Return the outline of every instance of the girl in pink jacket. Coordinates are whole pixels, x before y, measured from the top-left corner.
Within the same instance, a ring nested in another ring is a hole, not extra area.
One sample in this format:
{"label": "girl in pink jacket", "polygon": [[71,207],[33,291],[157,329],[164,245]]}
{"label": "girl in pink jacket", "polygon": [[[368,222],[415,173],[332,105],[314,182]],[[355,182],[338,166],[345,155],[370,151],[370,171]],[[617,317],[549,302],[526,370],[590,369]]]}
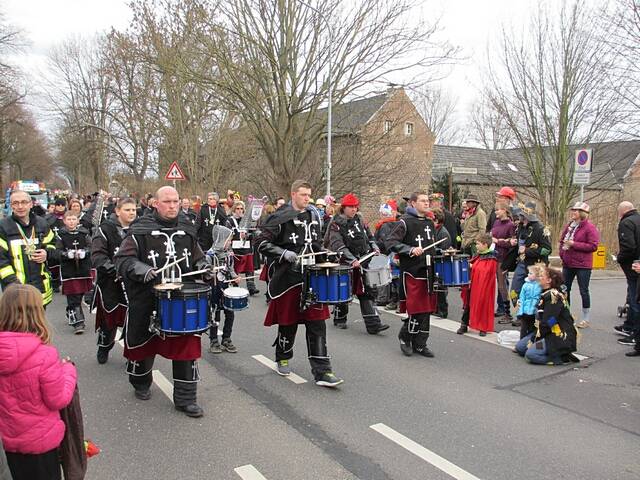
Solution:
{"label": "girl in pink jacket", "polygon": [[59,410],[68,405],[72,399],[77,379],[76,368],[66,359],[60,360],[56,348],[50,345],[50,333],[45,316],[41,293],[31,285],[12,284],[6,289],[0,299],[0,431],[10,469],[14,480],[52,480],[61,478],[60,463],[57,450],[64,436],[65,426],[60,417]]}

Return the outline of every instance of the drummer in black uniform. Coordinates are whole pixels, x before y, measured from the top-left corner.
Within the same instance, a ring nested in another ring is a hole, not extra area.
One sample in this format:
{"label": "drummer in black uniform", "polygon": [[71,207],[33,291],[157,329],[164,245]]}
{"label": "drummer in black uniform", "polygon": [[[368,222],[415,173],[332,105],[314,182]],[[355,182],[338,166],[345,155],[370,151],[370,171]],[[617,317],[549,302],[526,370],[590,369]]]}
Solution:
{"label": "drummer in black uniform", "polygon": [[203,251],[207,251],[212,245],[212,227],[217,224],[224,226],[226,221],[226,216],[224,207],[219,202],[219,195],[215,192],[209,192],[207,195],[207,204],[202,206],[199,213],[196,221],[198,232],[198,241]]}
{"label": "drummer in black uniform", "polygon": [[430,246],[435,242],[435,225],[429,217],[429,200],[426,192],[415,192],[410,197],[406,212],[392,228],[385,240],[385,244],[388,250],[397,253],[400,259],[401,279],[401,288],[405,300],[406,310],[409,316],[404,322],[399,333],[400,346],[404,355],[411,356],[414,352],[426,357],[434,356],[426,344],[430,334],[430,315],[437,310],[437,298],[433,286],[433,257],[435,253],[435,247]]}
{"label": "drummer in black uniform", "polygon": [[[201,335],[176,335],[152,333],[150,327],[153,312],[157,310],[154,285],[158,284],[159,270],[169,265],[172,258],[180,260],[178,266],[182,274],[203,269],[208,266],[205,256],[198,244],[194,225],[183,215],[179,215],[179,194],[174,188],[165,185],[156,192],[155,211],[142,217],[132,224],[115,257],[117,273],[123,278],[129,303],[129,308],[125,323],[125,346],[124,355],[127,359],[127,372],[138,399],[147,400],[151,397],[152,369],[156,353],[172,361],[174,386],[173,397],[175,408],[191,417],[201,417],[204,411],[196,402],[197,383],[199,379],[197,360],[201,355]],[[175,274],[177,267],[170,267]]]}
{"label": "drummer in black uniform", "polygon": [[109,353],[115,342],[117,327],[123,327],[127,310],[127,302],[122,281],[117,275],[114,258],[120,247],[121,242],[126,235],[130,225],[135,219],[137,214],[136,201],[131,198],[125,198],[118,201],[115,208],[115,212],[97,228],[92,240],[91,251],[91,262],[97,273],[96,289],[92,304],[92,309],[96,309],[95,327],[98,334],[98,342],[97,359],[98,363],[103,364],[107,362]]}
{"label": "drummer in black uniform", "polygon": [[293,183],[291,190],[291,203],[280,208],[267,219],[256,239],[258,250],[269,258],[269,275],[268,294],[271,299],[265,319],[265,326],[278,325],[278,335],[274,343],[278,374],[285,376],[292,374],[288,361],[293,357],[293,350],[298,324],[305,324],[309,362],[317,385],[329,387],[335,387],[344,382],[333,373],[326,345],[326,327],[325,320],[330,316],[327,305],[312,304],[308,305],[304,300],[306,293],[303,289],[304,280],[300,263],[312,258],[307,254],[321,251],[321,223],[314,210],[307,209],[311,194],[311,186],[307,181],[298,180]]}
{"label": "drummer in black uniform", "polygon": [[[372,291],[372,287],[366,285],[362,268],[368,264],[368,259],[363,265],[359,262],[359,258],[371,252],[381,253],[373,236],[358,212],[359,201],[355,194],[349,193],[342,198],[339,214],[335,215],[328,227],[325,243],[330,250],[339,254],[340,262],[353,267],[352,288],[359,301],[361,312],[368,334],[376,334],[389,328],[389,324],[382,324],[373,300],[377,294]],[[334,325],[339,328],[347,329],[348,303],[337,304],[334,310]]]}

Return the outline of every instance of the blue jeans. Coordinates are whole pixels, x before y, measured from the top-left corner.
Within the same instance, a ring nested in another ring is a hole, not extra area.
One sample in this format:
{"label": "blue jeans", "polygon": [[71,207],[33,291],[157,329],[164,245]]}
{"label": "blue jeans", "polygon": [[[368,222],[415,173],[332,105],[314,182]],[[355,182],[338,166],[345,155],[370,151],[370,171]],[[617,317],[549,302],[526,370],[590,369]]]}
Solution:
{"label": "blue jeans", "polygon": [[625,328],[626,328],[634,332],[640,330],[640,306],[636,299],[638,280],[638,275],[632,272],[628,273],[625,269],[625,273],[627,280],[627,296],[626,300],[628,305],[628,311],[626,320],[624,322]]}
{"label": "blue jeans", "polygon": [[518,296],[526,278],[528,273],[527,269],[527,265],[524,264],[524,262],[519,262],[517,265],[513,275],[510,291],[515,291]]}
{"label": "blue jeans", "polygon": [[570,293],[574,278],[577,278],[579,289],[582,301],[582,308],[586,309],[590,308],[590,300],[589,285],[591,274],[591,269],[581,268],[571,268],[563,266],[563,272],[564,282],[567,292],[567,298],[570,303]]}
{"label": "blue jeans", "polygon": [[518,354],[524,357],[532,363],[544,365],[555,360],[552,357],[548,355],[545,339],[542,339],[534,342],[531,347],[527,348],[528,342],[533,340],[535,332],[533,332],[523,338],[517,343],[515,348]]}
{"label": "blue jeans", "polygon": [[[506,313],[505,307],[505,303],[509,302],[508,291],[509,293],[509,272],[502,273],[498,267],[497,276],[497,280],[498,284],[496,301],[497,305],[496,313]],[[504,287],[504,291],[507,292],[507,298],[503,298],[501,291],[500,283],[502,280]]]}

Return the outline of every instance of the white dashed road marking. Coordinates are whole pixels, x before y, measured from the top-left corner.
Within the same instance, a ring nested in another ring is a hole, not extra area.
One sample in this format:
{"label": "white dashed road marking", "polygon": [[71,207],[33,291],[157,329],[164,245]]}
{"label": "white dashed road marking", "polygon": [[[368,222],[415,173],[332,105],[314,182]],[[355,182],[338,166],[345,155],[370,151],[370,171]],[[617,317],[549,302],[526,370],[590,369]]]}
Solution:
{"label": "white dashed road marking", "polygon": [[171,382],[164,376],[160,370],[153,370],[153,381],[168,398],[173,402],[173,386]]}
{"label": "white dashed road marking", "polygon": [[387,438],[450,476],[457,480],[480,480],[479,478],[461,468],[396,431],[382,423],[378,423],[369,427]]}
{"label": "white dashed road marking", "polygon": [[[262,355],[254,355],[251,357],[271,369],[277,372],[277,367],[275,362],[270,360]],[[306,383],[308,381],[292,372],[291,375],[284,377],[296,384],[301,384]]]}
{"label": "white dashed road marking", "polygon": [[235,468],[234,471],[244,480],[268,480],[252,465],[246,465],[239,467]]}

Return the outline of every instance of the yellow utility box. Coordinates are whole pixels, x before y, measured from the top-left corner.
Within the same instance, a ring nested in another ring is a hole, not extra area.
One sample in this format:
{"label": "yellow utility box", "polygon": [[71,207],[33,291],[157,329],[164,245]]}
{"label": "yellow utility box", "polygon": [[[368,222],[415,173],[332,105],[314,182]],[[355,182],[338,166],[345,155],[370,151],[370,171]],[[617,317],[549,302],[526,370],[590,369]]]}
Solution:
{"label": "yellow utility box", "polygon": [[597,250],[593,254],[593,269],[606,269],[606,248],[604,244],[599,244]]}

